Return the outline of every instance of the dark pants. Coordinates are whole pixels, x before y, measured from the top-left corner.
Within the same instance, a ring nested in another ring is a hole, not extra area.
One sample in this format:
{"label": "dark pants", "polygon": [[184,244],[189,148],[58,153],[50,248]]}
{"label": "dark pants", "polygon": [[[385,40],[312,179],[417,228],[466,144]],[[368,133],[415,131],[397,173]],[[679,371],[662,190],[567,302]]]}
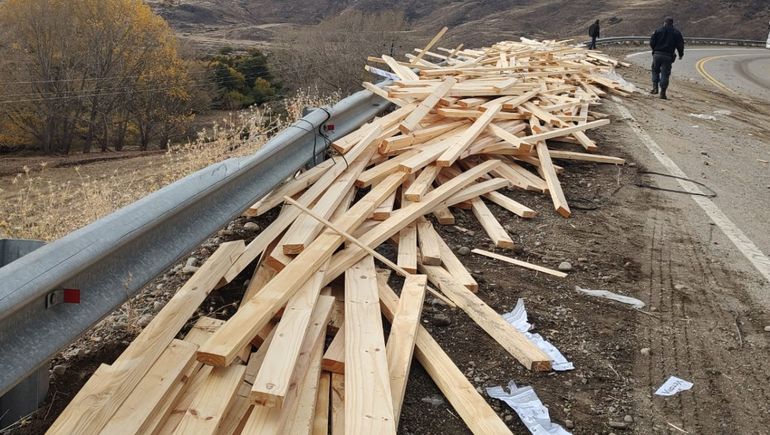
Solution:
{"label": "dark pants", "polygon": [[588,50],[589,49],[593,50],[596,49],[596,43],[597,37],[593,36],[591,39],[591,41],[588,46]]}
{"label": "dark pants", "polygon": [[669,80],[674,60],[674,56],[661,53],[655,53],[653,56],[653,60],[651,69],[652,71],[652,82],[654,87],[660,85],[661,88],[667,88],[669,84]]}

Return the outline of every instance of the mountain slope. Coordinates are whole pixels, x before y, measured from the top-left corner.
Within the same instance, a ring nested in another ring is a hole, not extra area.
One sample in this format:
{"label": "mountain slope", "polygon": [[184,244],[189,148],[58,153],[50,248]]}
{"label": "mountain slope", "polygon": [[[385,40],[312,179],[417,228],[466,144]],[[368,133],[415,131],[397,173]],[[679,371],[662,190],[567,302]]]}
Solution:
{"label": "mountain slope", "polygon": [[211,38],[269,41],[274,33],[286,25],[308,25],[349,9],[355,9],[372,12],[387,9],[401,9],[415,29],[429,33],[444,25],[450,26],[454,38],[472,44],[484,43],[521,36],[563,38],[576,36],[583,37],[589,24],[597,18],[602,20],[603,35],[647,35],[660,25],[666,15],[674,15],[677,25],[685,35],[741,38],[765,40],[767,33],[767,24],[770,19],[770,3],[766,0],[725,0],[704,2],[700,0],[635,0],[631,1],[611,0],[498,0],[473,1],[451,0],[316,0],[312,2],[257,0],[150,0],[149,3],[179,31],[191,36],[207,35]]}

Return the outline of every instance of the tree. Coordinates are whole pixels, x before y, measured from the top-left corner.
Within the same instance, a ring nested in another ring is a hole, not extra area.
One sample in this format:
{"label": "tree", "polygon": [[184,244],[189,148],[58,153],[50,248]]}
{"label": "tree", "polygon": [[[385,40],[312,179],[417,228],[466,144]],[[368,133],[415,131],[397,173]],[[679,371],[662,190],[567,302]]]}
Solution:
{"label": "tree", "polygon": [[367,13],[355,10],[348,10],[341,14],[330,18],[316,25],[299,29],[283,31],[277,38],[275,45],[284,48],[277,51],[273,57],[276,65],[280,65],[288,82],[296,88],[315,87],[322,91],[347,93],[360,89],[361,82],[367,78],[364,68],[368,56],[380,56],[385,53],[395,56],[418,45],[418,36],[407,31],[408,26],[402,11],[390,10],[374,13]]}
{"label": "tree", "polygon": [[[132,131],[139,131],[140,141],[147,143],[147,120],[179,119],[189,115],[189,91],[191,83],[184,64],[178,56],[175,36],[167,23],[140,0],[7,0],[0,8],[0,23],[4,33],[6,62],[2,74],[4,81],[18,84],[12,89],[1,89],[5,103],[1,108],[13,122],[26,130],[45,152],[69,152],[76,139],[82,139],[83,152],[89,152],[98,140],[103,151],[109,147],[122,148]],[[159,103],[149,109],[148,101]],[[21,90],[25,99],[15,96]],[[150,110],[152,116],[138,112]]]}
{"label": "tree", "polygon": [[258,50],[252,50],[244,54],[238,54],[231,52],[222,53],[211,60],[215,83],[220,90],[216,105],[220,108],[230,110],[239,109],[254,104],[261,104],[272,100],[280,92],[280,84],[274,80],[269,70],[267,56]]}

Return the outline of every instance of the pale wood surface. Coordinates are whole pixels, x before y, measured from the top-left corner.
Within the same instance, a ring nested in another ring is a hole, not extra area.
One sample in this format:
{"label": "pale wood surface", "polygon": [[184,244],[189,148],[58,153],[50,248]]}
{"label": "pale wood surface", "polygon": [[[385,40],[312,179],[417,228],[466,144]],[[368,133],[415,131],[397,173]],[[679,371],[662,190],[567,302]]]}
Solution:
{"label": "pale wood surface", "polygon": [[378,303],[378,292],[373,257],[367,256],[348,270],[345,275],[345,359],[346,363],[345,384],[345,423],[346,433],[367,434],[395,434],[396,430],[383,332]]}

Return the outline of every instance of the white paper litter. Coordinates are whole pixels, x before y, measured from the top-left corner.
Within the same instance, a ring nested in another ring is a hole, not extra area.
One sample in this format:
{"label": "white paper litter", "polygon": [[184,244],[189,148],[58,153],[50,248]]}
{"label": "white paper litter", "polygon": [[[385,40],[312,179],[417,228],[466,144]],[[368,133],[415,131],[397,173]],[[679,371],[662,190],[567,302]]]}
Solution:
{"label": "white paper litter", "polygon": [[698,114],[690,113],[689,116],[692,117],[704,120],[709,120],[716,121],[717,119],[715,116],[711,115],[702,114]]}
{"label": "white paper litter", "polygon": [[390,72],[382,70],[378,68],[369,66],[369,71],[374,74],[389,79],[396,81],[400,81],[400,77]]}
{"label": "white paper litter", "polygon": [[675,376],[671,376],[658,389],[655,393],[655,395],[662,396],[672,396],[680,392],[688,390],[692,388],[694,384],[690,382],[684,380]]}
{"label": "white paper litter", "polygon": [[510,381],[508,386],[509,392],[500,386],[485,389],[490,397],[504,401],[516,412],[523,423],[525,424],[532,434],[539,435],[570,435],[572,434],[559,425],[551,422],[548,409],[543,404],[531,386],[518,388],[514,382]]}
{"label": "white paper litter", "polygon": [[645,303],[638,299],[632,297],[620,295],[609,291],[603,290],[598,290],[584,289],[576,285],[575,289],[579,292],[593,296],[607,298],[619,302],[630,305],[637,309],[642,309],[645,305]]}
{"label": "white paper litter", "polygon": [[523,299],[520,298],[512,311],[501,315],[508,323],[521,332],[540,349],[544,351],[552,360],[552,368],[556,371],[565,371],[574,369],[574,365],[566,359],[562,353],[554,346],[540,335],[528,332],[532,329],[532,325],[528,322],[528,318]]}
{"label": "white paper litter", "polygon": [[720,109],[716,110],[715,109],[713,113],[717,114],[718,115],[729,116],[733,113],[730,110]]}

